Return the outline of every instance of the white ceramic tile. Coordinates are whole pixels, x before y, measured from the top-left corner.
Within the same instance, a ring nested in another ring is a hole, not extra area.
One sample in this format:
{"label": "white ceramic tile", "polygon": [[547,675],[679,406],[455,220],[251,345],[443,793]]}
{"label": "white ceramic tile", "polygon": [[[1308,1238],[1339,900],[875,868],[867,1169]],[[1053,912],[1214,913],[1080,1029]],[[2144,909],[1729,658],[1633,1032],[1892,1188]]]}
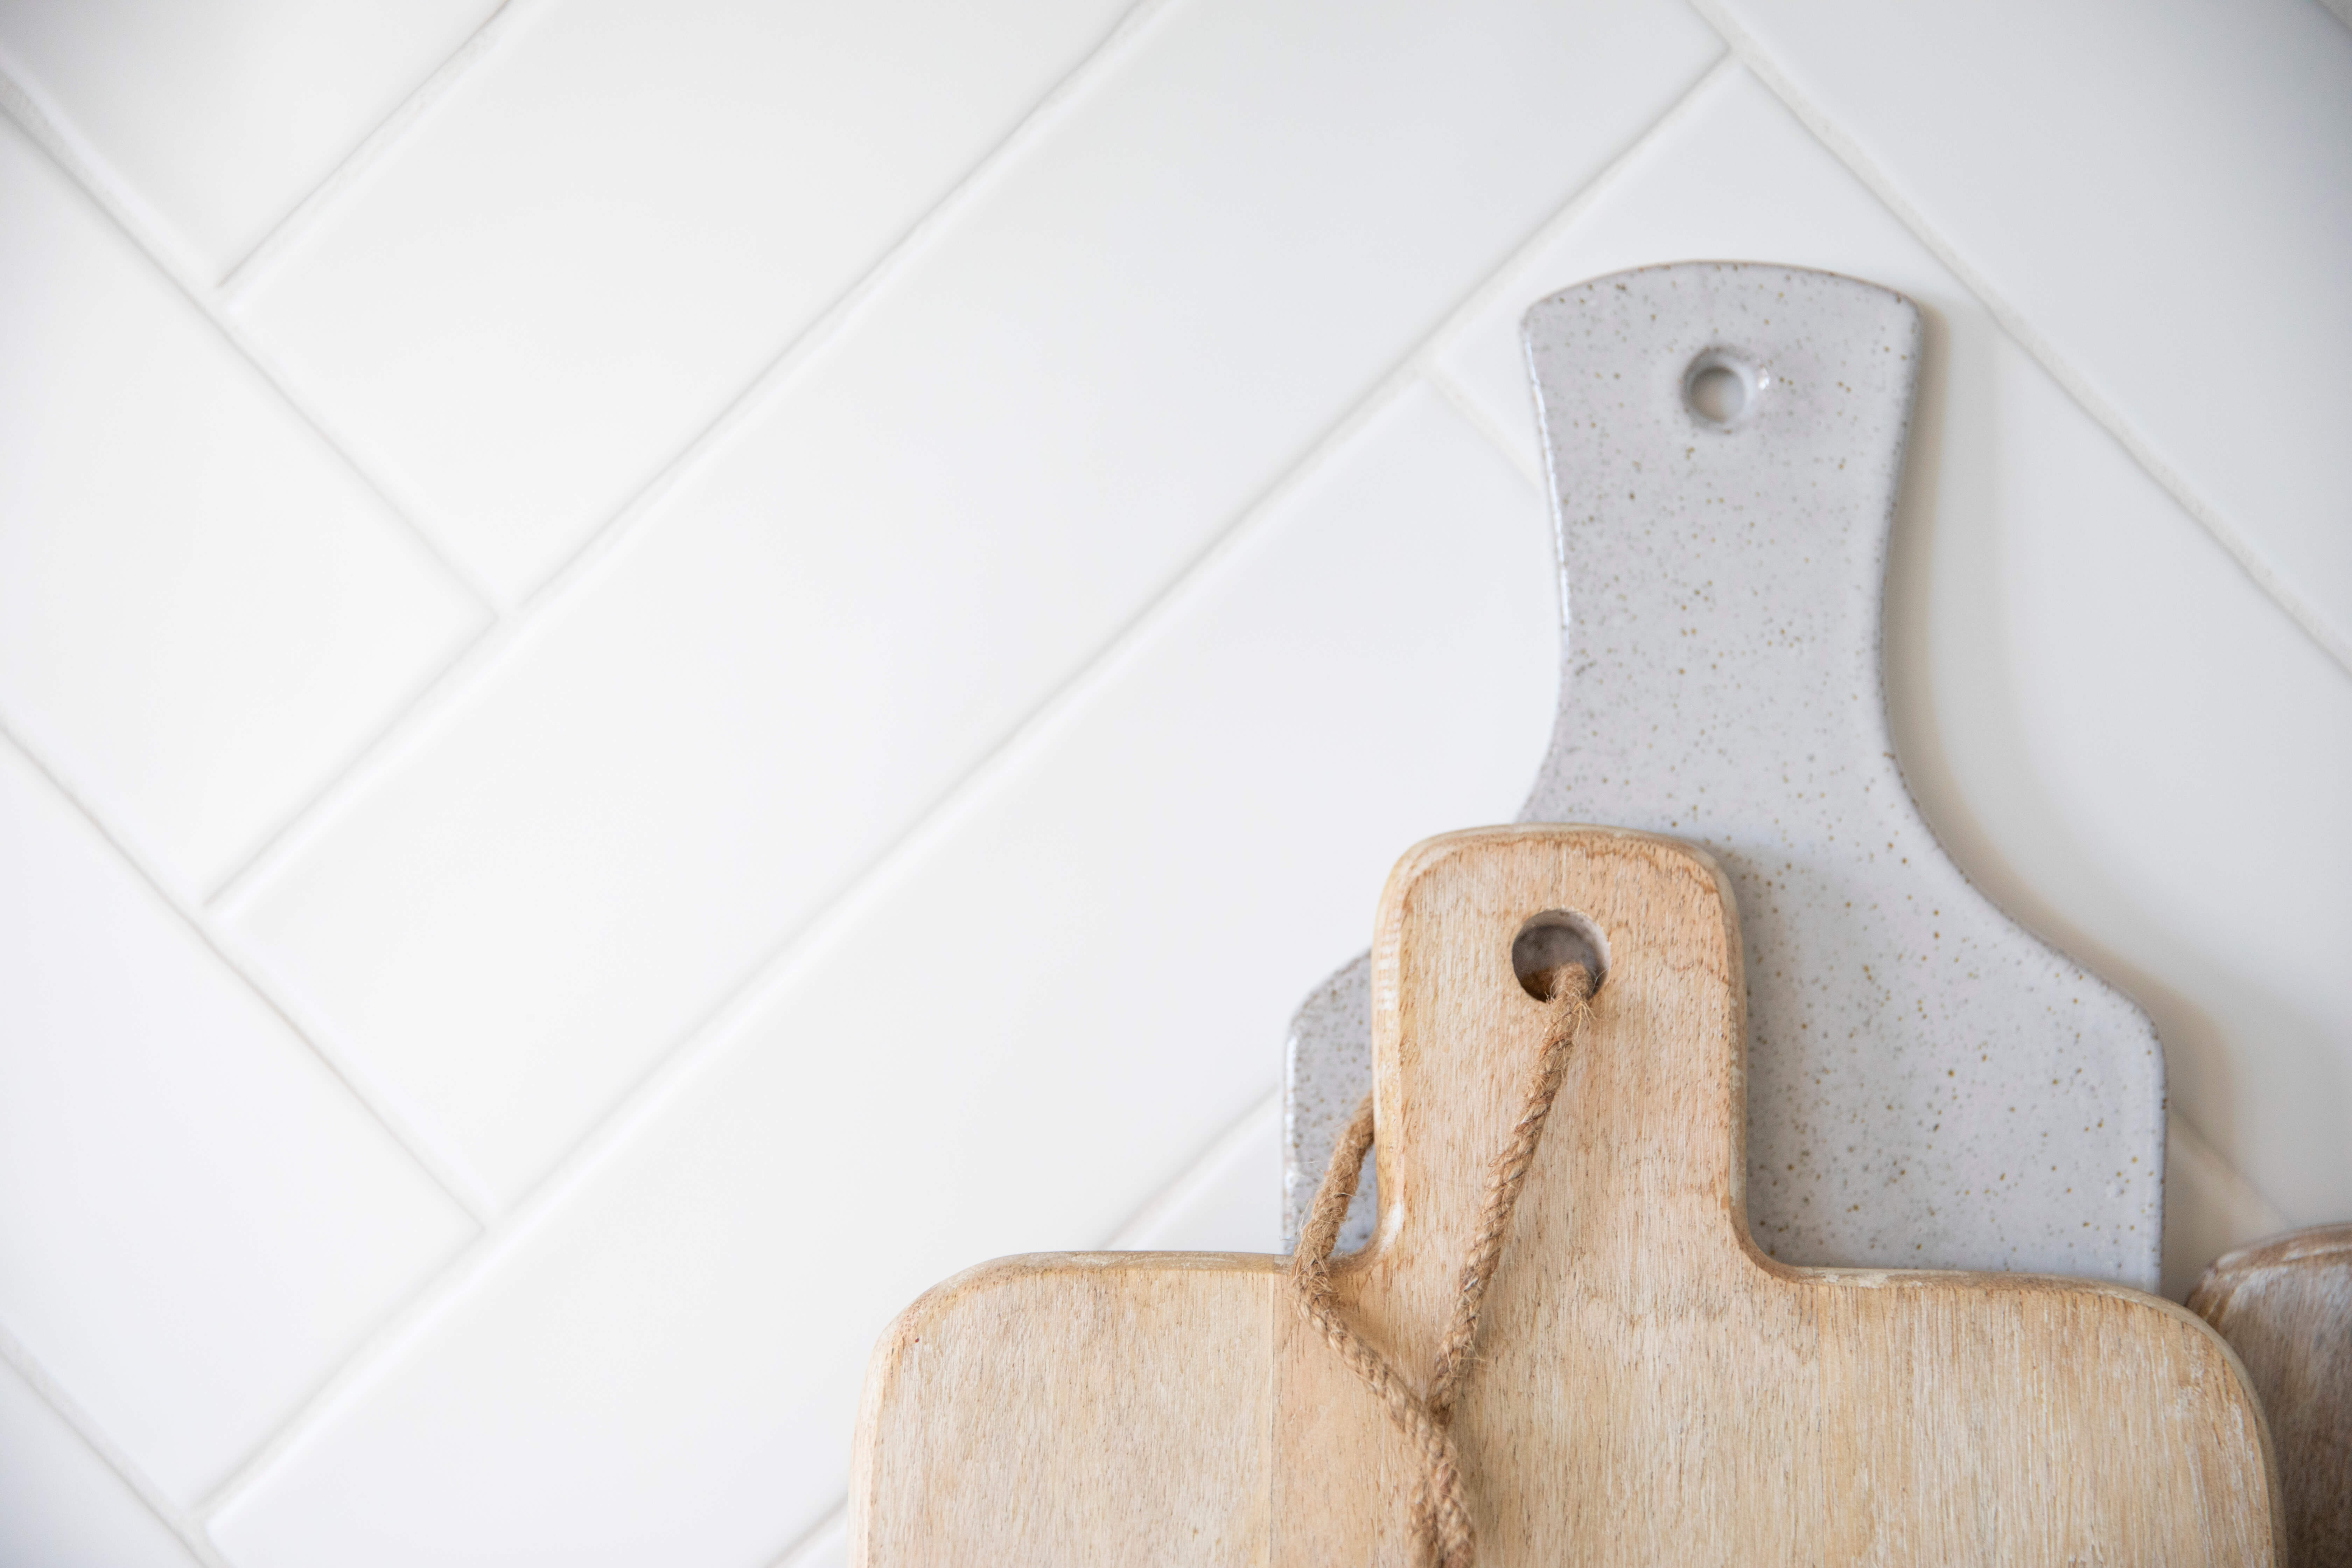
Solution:
{"label": "white ceramic tile", "polygon": [[1495,4],[1481,14],[1201,5],[1178,8],[835,345],[804,368],[486,688],[259,892],[240,918],[271,961],[502,1194],[518,1193],[688,1026],[1118,631],[1482,274],[1705,64],[1713,40],[1679,13]]}
{"label": "white ceramic tile", "polygon": [[175,1534],[144,1504],[128,1484],[10,1367],[0,1363],[0,1562],[26,1568],[191,1568],[194,1561]]}
{"label": "white ceramic tile", "polygon": [[1138,1250],[1275,1253],[1283,1251],[1280,1195],[1282,1188],[1281,1106],[1277,1098],[1250,1112],[1188,1171],[1158,1196],[1113,1239],[1115,1247]]}
{"label": "white ceramic tile", "polygon": [[2141,1002],[2167,1047],[2171,1104],[2293,1219],[2311,1223],[2352,1211],[2352,996],[2339,981],[2352,902],[2345,879],[2296,868],[2352,864],[2352,825],[2332,800],[2352,771],[2352,682],[2281,615],[2163,491],[1993,323],[1985,310],[1750,76],[1732,72],[1658,139],[1440,357],[1494,420],[1535,449],[1515,323],[1524,305],[1569,282],[1643,262],[1693,257],[1772,259],[1838,270],[1897,288],[1927,307],[1932,329],[1888,605],[1890,705],[1909,781],[1956,859],[1996,898]]}
{"label": "white ceramic tile", "polygon": [[2170,1300],[2184,1301],[2209,1266],[2226,1251],[2291,1228],[2282,1215],[2212,1151],[2200,1135],[2175,1117],[2168,1127],[2166,1152],[2166,1196],[2168,1217],[2160,1291]]}
{"label": "white ceramic tile", "polygon": [[2341,436],[2342,368],[2352,352],[2352,35],[2309,0],[2179,1],[1889,6],[1864,0],[1712,0],[1802,96],[1853,142],[1923,220],[2329,626],[2341,649],[2352,636],[2352,445]]}
{"label": "white ceramic tile", "polygon": [[1064,0],[1020,5],[776,5],[716,0],[649,6],[628,0],[574,0],[548,13],[471,74],[349,203],[340,205],[243,306],[257,330],[345,425],[367,433],[438,527],[485,576],[509,595],[530,588],[728,403],[789,338],[859,276],[1109,30],[1129,0]]}
{"label": "white ceramic tile", "polygon": [[[1333,466],[1212,572],[1108,679],[796,962],[727,1045],[483,1285],[217,1521],[216,1536],[240,1565],[502,1562],[740,1563],[781,1552],[843,1495],[852,1414],[867,1349],[891,1315],[932,1282],[996,1253],[1099,1245],[1272,1091],[1285,1021],[1301,990],[1364,941],[1379,885],[1397,854],[1428,831],[1509,816],[1542,750],[1557,675],[1543,511],[1531,486],[1433,396],[1416,391],[1353,439]],[[1277,1184],[1270,1138],[1256,1154],[1266,1228]]]}
{"label": "white ceramic tile", "polygon": [[446,660],[478,613],[297,416],[11,124],[0,130],[0,710],[190,891],[201,894],[386,720],[392,709]]}
{"label": "white ceramic tile", "polygon": [[2119,447],[2082,428],[2074,404],[2013,343],[1996,338],[1991,395],[1983,407],[1955,408],[1942,463],[1951,473],[1934,525],[1939,609],[1955,616],[1935,657],[1955,672],[1939,685],[1937,723],[1955,782],[2015,878],[2059,923],[2088,939],[2084,958],[2141,1000],[2160,1026],[2171,1106],[2295,1226],[2352,1215],[2352,998],[2344,955],[2352,923],[2352,821],[2342,802],[2352,770],[2352,679],[2289,623]]}
{"label": "white ceramic tile", "polygon": [[0,744],[0,1321],[146,1475],[184,1502],[220,1479],[470,1227],[460,1211],[432,1185],[346,1090],[12,747]]}
{"label": "white ceramic tile", "polygon": [[813,1533],[810,1538],[797,1544],[775,1563],[775,1568],[846,1568],[847,1557],[845,1508],[843,1515]]}
{"label": "white ceramic tile", "polygon": [[236,262],[497,7],[497,0],[246,0],[181,5],[149,0],[0,0],[0,42],[11,71],[45,97],[142,202],[163,217],[202,266],[216,277]]}

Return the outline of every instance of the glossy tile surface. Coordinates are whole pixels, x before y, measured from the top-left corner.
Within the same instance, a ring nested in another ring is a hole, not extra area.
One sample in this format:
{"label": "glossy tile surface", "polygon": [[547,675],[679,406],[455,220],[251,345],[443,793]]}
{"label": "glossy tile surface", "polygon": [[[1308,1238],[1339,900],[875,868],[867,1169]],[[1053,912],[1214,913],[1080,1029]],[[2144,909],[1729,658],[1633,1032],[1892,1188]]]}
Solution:
{"label": "glossy tile surface", "polygon": [[2192,0],[2045,5],[2021,0],[1967,6],[1883,6],[1858,0],[1706,0],[1752,47],[2091,394],[2243,544],[2258,573],[2305,607],[2343,659],[2352,649],[2352,451],[2339,436],[2337,366],[2352,351],[2352,31],[2308,0],[2252,0],[2220,12]]}
{"label": "glossy tile surface", "polygon": [[1023,5],[769,5],[721,0],[647,7],[617,0],[575,0],[530,19],[380,170],[259,278],[238,307],[297,377],[367,441],[452,547],[510,598],[539,584],[991,149],[1118,20],[1119,0],[1063,0]]}
{"label": "glossy tile surface", "polygon": [[195,1562],[178,1537],[141,1500],[135,1492],[11,1367],[0,1364],[0,1561],[49,1568],[188,1568]]}
{"label": "glossy tile surface", "polygon": [[[1594,20],[1498,5],[1480,30],[1424,12],[1358,12],[1347,26],[1236,7],[1179,10],[803,371],[793,377],[491,676],[255,891],[237,917],[266,959],[504,1200],[519,1194],[688,1028],[1141,611],[1518,239],[1706,63],[1704,42],[1668,29],[1593,104],[1535,90],[1538,59],[1581,70]],[[1192,105],[1223,102],[1232,121],[1215,137],[1192,134]],[[1508,61],[1527,90],[1496,99],[1489,78]]]}
{"label": "glossy tile surface", "polygon": [[0,745],[0,1323],[171,1497],[193,1502],[274,1427],[372,1325],[453,1250],[471,1227],[338,1081],[135,875],[15,749]]}
{"label": "glossy tile surface", "polygon": [[188,894],[202,896],[368,740],[455,651],[478,623],[472,604],[310,428],[11,124],[0,124],[0,716],[43,740],[77,787],[98,798]]}
{"label": "glossy tile surface", "polygon": [[[1102,1246],[1180,1174],[1203,1195],[1161,1210],[1166,1241],[1245,1240],[1225,1204],[1255,1203],[1270,1246],[1277,1168],[1230,1132],[1268,1099],[1282,1021],[1296,988],[1360,938],[1394,844],[1507,813],[1540,750],[1554,672],[1541,507],[1530,486],[1433,395],[1415,389],[1370,424],[1218,563],[1081,698],[793,956],[712,1055],[487,1279],[220,1521],[219,1539],[239,1563],[496,1563],[529,1548],[569,1563],[763,1561],[818,1521],[845,1490],[849,1432],[866,1346],[915,1293],[972,1261],[1007,1252]],[[1234,1188],[1245,1171],[1263,1185],[1253,1201]]]}
{"label": "glossy tile surface", "polygon": [[222,0],[186,5],[140,0],[0,0],[0,45],[9,70],[70,124],[83,146],[122,180],[202,277],[216,279],[243,258],[498,7],[498,0]]}

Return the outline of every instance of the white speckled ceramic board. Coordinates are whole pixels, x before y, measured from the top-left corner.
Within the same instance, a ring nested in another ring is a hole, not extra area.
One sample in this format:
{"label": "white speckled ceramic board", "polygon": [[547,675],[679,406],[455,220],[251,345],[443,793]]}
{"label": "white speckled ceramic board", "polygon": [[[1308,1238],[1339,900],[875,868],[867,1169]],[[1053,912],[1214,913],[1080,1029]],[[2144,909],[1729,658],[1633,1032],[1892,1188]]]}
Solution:
{"label": "white speckled ceramic board", "polygon": [[[1548,452],[1566,613],[1563,679],[1554,741],[1520,818],[1647,829],[1704,843],[1731,877],[1748,959],[1749,1222],[1763,1249],[1790,1264],[2036,1270],[2156,1287],[2161,1223],[2164,1068],[2151,1025],[2132,1003],[2011,922],[1967,882],[1927,829],[1901,780],[1885,716],[1879,658],[1884,569],[1922,338],[1916,308],[1887,289],[1834,275],[1758,264],[1682,263],[1599,278],[1533,306],[1523,328]],[[1318,987],[1294,1020],[1286,1076],[1286,1228],[1294,1237],[1339,1130],[1370,1083],[1368,970],[1360,959]],[[1374,1209],[1368,1180],[1345,1245],[1361,1244]]]}

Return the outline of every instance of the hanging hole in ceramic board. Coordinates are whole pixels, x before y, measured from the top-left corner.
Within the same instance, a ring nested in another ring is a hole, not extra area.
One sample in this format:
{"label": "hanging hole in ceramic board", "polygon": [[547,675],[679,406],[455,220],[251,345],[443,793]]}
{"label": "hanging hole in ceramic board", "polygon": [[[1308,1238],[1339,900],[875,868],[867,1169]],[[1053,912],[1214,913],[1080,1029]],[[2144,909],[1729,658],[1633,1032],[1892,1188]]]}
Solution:
{"label": "hanging hole in ceramic board", "polygon": [[1686,405],[1701,423],[1727,428],[1742,422],[1771,383],[1769,373],[1741,357],[1720,351],[1710,351],[1696,357],[1685,374],[1684,390]]}
{"label": "hanging hole in ceramic board", "polygon": [[1539,1001],[1551,1001],[1557,971],[1570,963],[1582,963],[1594,976],[1594,990],[1607,978],[1609,961],[1606,938],[1588,918],[1573,910],[1549,910],[1533,916],[1524,924],[1513,941],[1511,953],[1514,971],[1524,990]]}

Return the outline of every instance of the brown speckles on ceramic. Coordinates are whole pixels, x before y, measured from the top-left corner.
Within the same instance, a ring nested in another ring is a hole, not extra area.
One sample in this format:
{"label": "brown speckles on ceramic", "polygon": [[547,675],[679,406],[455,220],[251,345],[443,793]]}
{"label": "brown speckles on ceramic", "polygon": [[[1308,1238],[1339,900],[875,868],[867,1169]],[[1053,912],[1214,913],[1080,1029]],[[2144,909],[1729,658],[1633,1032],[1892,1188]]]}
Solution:
{"label": "brown speckles on ceramic", "polygon": [[[1647,828],[1704,844],[1727,869],[1739,900],[1749,1011],[1748,1205],[1758,1243],[1790,1263],[2032,1270],[2156,1286],[2162,1203],[2163,1066],[2151,1026],[2131,1003],[2011,922],[1969,885],[1935,841],[1902,783],[1886,726],[1879,670],[1884,566],[1921,341],[1916,309],[1892,291],[1834,275],[1755,264],[1689,263],[1612,275],[1550,297],[1528,311],[1524,329],[1547,444],[1567,616],[1560,709],[1551,749],[1521,818]],[[1287,1081],[1286,1226],[1295,1232],[1337,1131],[1369,1082],[1367,1004],[1360,960],[1318,988],[1294,1022]],[[1694,377],[1713,369],[1736,378],[1694,396]],[[1351,1229],[1369,1225],[1369,1189]]]}

